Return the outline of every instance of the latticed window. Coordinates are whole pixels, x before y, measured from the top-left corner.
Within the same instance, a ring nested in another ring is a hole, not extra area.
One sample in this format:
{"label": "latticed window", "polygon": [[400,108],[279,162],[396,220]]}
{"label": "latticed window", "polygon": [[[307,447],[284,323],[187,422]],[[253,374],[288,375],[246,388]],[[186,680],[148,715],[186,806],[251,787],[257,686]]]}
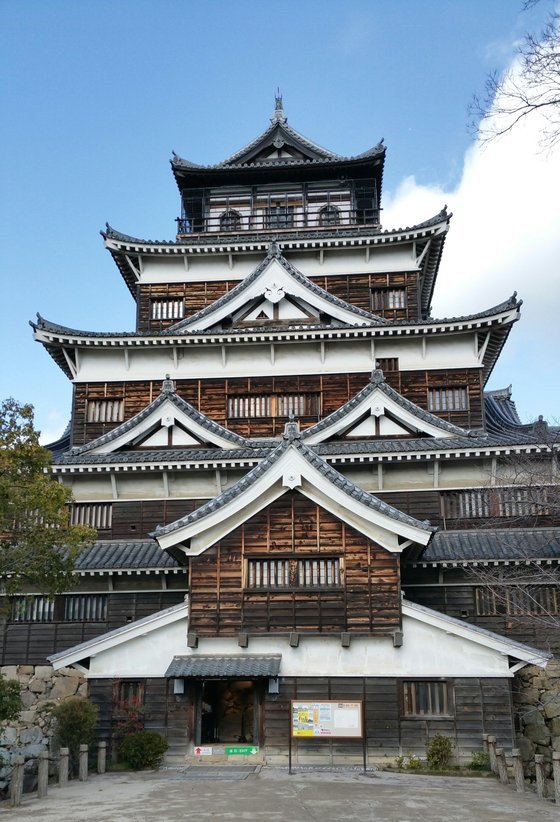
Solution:
{"label": "latticed window", "polygon": [[107,529],[111,527],[112,523],[112,503],[91,503],[86,504],[80,503],[74,503],[70,509],[70,521],[71,525],[85,525],[97,529]]}
{"label": "latticed window", "polygon": [[399,361],[397,357],[391,357],[389,358],[378,358],[376,362],[376,367],[384,372],[399,371]]}
{"label": "latticed window", "polygon": [[442,387],[432,388],[428,389],[428,407],[430,411],[449,411],[468,410],[469,405],[468,398],[468,390],[466,386],[446,386]]}
{"label": "latticed window", "polygon": [[246,587],[251,589],[286,588],[332,588],[341,586],[341,563],[339,558],[330,557],[318,559],[313,558],[299,559],[288,558],[278,559],[252,559],[247,561],[247,582]]}
{"label": "latticed window", "polygon": [[373,311],[381,311],[399,309],[403,309],[407,307],[407,292],[405,287],[396,287],[394,288],[374,288],[371,292],[371,306]]}
{"label": "latticed window", "polygon": [[124,417],[124,400],[121,398],[104,398],[106,399],[88,400],[87,405],[87,423],[123,422]]}
{"label": "latticed window", "polygon": [[552,585],[520,586],[514,585],[509,587],[506,585],[494,588],[482,586],[475,588],[475,607],[477,616],[493,616],[503,614],[511,616],[539,615],[556,615],[560,613],[560,586]]}
{"label": "latticed window", "polygon": [[164,299],[160,300],[151,300],[151,319],[155,320],[180,319],[184,317],[184,301],[181,299]]}
{"label": "latticed window", "polygon": [[107,616],[107,595],[99,594],[101,595],[68,595],[63,598],[64,607],[63,612],[63,621],[105,621]]}
{"label": "latticed window", "polygon": [[319,417],[320,399],[319,393],[313,394],[283,394],[232,396],[228,397],[228,415],[229,419],[244,418],[269,417],[301,417],[308,416]]}
{"label": "latticed window", "polygon": [[444,506],[444,516],[448,518],[479,518],[545,516],[550,515],[556,502],[556,490],[552,488],[540,487],[518,487],[470,489],[454,492],[447,492],[442,494]]}
{"label": "latticed window", "polygon": [[55,600],[45,596],[17,596],[12,599],[11,618],[12,622],[53,622],[54,616]]}
{"label": "latticed window", "polygon": [[340,222],[340,214],[339,209],[335,206],[331,205],[327,205],[320,209],[319,214],[319,223],[321,226],[338,225]]}
{"label": "latticed window", "polygon": [[267,228],[288,228],[293,226],[294,222],[294,207],[278,203],[267,208]]}
{"label": "latticed window", "polygon": [[240,213],[237,210],[229,209],[220,216],[220,229],[223,231],[235,231],[240,229],[242,220]]}
{"label": "latticed window", "polygon": [[448,686],[447,682],[433,681],[409,681],[403,683],[403,710],[405,715],[412,716],[441,716],[450,714]]}

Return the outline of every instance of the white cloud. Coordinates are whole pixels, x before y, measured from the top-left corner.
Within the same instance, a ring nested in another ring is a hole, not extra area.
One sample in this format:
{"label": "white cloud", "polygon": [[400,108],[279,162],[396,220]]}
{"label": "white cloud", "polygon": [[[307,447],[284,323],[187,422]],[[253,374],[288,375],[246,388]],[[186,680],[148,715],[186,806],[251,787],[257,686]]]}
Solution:
{"label": "white cloud", "polygon": [[461,180],[455,190],[446,191],[437,186],[420,186],[410,177],[402,181],[394,195],[386,198],[383,215],[386,227],[406,225],[423,220],[439,211],[445,202],[454,214],[445,247],[435,293],[433,316],[450,316],[477,311],[502,301],[516,290],[524,301],[521,322],[514,329],[488,387],[500,387],[513,381],[519,413],[529,420],[541,412],[551,420],[560,417],[560,390],[556,385],[560,344],[560,148],[547,154],[538,149],[542,121],[535,116],[519,124],[511,133],[484,147],[476,143],[466,152]]}
{"label": "white cloud", "polygon": [[67,416],[58,409],[52,409],[47,415],[47,420],[45,425],[41,428],[39,440],[43,446],[56,441],[61,436],[65,429],[68,421]]}

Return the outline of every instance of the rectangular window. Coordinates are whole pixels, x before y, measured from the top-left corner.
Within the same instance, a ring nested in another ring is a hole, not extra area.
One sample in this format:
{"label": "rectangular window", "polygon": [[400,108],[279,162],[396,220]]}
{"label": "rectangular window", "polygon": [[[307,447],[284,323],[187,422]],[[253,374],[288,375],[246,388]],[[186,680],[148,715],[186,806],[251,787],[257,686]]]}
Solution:
{"label": "rectangular window", "polygon": [[145,680],[115,680],[113,683],[113,718],[116,722],[118,726],[126,727],[126,732],[138,731],[144,728]]}
{"label": "rectangular window", "polygon": [[86,504],[76,503],[71,506],[70,511],[70,521],[71,525],[85,525],[97,529],[107,529],[111,528],[112,522],[112,504],[108,503]]}
{"label": "rectangular window", "polygon": [[522,586],[504,586],[499,588],[479,587],[475,588],[475,597],[476,615],[481,616],[493,616],[506,614],[510,616],[540,615],[556,615],[560,613],[560,586],[552,585]]}
{"label": "rectangular window", "polygon": [[428,389],[428,406],[429,410],[434,412],[445,411],[459,411],[468,410],[469,406],[468,399],[468,390],[466,386],[448,386]]}
{"label": "rectangular window", "polygon": [[456,492],[446,492],[442,493],[444,516],[448,518],[477,518],[547,516],[552,514],[554,506],[554,489],[536,486],[534,487],[518,487],[469,489]]}
{"label": "rectangular window", "polygon": [[11,618],[12,622],[52,622],[54,618],[54,611],[55,601],[46,596],[17,596],[12,599]]}
{"label": "rectangular window", "polygon": [[341,559],[332,557],[317,559],[252,559],[247,562],[247,588],[254,589],[285,588],[335,588],[341,586]]}
{"label": "rectangular window", "polygon": [[165,299],[161,300],[151,300],[151,320],[157,320],[180,319],[184,318],[184,301],[181,299]]}
{"label": "rectangular window", "polygon": [[288,417],[293,414],[297,418],[307,416],[319,417],[320,395],[316,394],[282,394],[239,396],[229,396],[228,401],[228,419],[266,417]]}
{"label": "rectangular window", "polygon": [[108,399],[88,400],[87,405],[87,422],[90,423],[122,422],[124,418],[124,400],[121,398],[106,398]]}
{"label": "rectangular window", "polygon": [[102,622],[106,621],[107,613],[107,595],[68,595],[63,598],[64,605],[63,616],[63,621],[95,621]]}
{"label": "rectangular window", "polygon": [[267,228],[288,228],[293,226],[294,222],[294,207],[279,204],[275,204],[267,208]]}
{"label": "rectangular window", "polygon": [[546,614],[555,615],[559,613],[558,606],[559,602],[558,591],[558,586],[550,585],[538,585],[540,586],[513,587],[507,591],[507,613],[510,615],[531,615]]}
{"label": "rectangular window", "polygon": [[376,367],[385,373],[386,372],[399,371],[399,361],[397,357],[392,357],[390,358],[378,358],[376,362]]}
{"label": "rectangular window", "polygon": [[372,311],[376,312],[389,310],[404,309],[407,307],[407,291],[405,287],[395,288],[390,288],[373,288],[371,291],[371,305]]}
{"label": "rectangular window", "polygon": [[448,683],[437,681],[409,681],[403,683],[403,708],[405,716],[446,716],[450,714],[449,703]]}

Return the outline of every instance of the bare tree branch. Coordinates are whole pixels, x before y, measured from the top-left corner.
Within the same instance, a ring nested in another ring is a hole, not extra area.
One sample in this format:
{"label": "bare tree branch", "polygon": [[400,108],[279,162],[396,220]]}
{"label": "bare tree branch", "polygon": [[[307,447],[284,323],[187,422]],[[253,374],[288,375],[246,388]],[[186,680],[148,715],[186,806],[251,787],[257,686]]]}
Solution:
{"label": "bare tree branch", "polygon": [[[494,72],[488,76],[483,97],[475,96],[469,108],[471,127],[482,144],[486,144],[510,132],[525,119],[540,113],[543,123],[540,141],[542,148],[551,149],[560,141],[560,15],[552,12],[541,35],[527,34],[517,49],[517,58],[513,66],[502,76]],[[537,3],[528,0],[524,8],[529,8]]]}

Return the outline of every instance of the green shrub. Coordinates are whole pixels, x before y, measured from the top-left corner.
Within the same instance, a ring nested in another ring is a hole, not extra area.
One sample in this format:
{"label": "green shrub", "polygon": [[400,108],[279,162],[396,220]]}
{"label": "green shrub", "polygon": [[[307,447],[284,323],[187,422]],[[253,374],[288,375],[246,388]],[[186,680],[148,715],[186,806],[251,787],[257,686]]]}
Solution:
{"label": "green shrub", "polygon": [[21,686],[18,680],[7,680],[4,676],[0,674],[0,721],[9,721],[17,719],[23,708],[21,697]]}
{"label": "green shrub", "polygon": [[53,710],[53,715],[56,720],[56,727],[55,736],[57,744],[61,747],[69,747],[70,765],[75,771],[79,758],[79,744],[91,744],[94,737],[94,730],[98,716],[98,707],[85,697],[71,697],[58,704]]}
{"label": "green shrub", "polygon": [[124,736],[120,744],[119,751],[119,756],[126,761],[129,766],[136,770],[148,768],[155,768],[159,763],[168,747],[167,743],[158,733],[150,731],[140,731],[138,732]]}
{"label": "green shrub", "polygon": [[414,755],[410,755],[407,761],[405,766],[407,770],[418,770],[422,768],[423,764],[422,760],[418,757]]}
{"label": "green shrub", "polygon": [[436,734],[426,743],[427,761],[428,767],[433,770],[441,770],[447,767],[451,758],[453,746],[452,739],[441,734]]}
{"label": "green shrub", "polygon": [[471,762],[467,766],[470,770],[477,771],[486,771],[490,770],[490,763],[488,754],[483,751],[474,751],[471,756]]}

